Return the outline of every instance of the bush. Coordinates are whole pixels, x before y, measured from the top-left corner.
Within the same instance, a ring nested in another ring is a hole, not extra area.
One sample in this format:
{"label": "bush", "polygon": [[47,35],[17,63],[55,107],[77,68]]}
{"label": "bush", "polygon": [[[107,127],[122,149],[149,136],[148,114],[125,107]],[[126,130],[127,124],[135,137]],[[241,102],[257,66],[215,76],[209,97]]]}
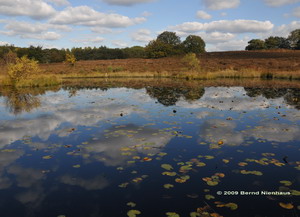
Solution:
{"label": "bush", "polygon": [[195,53],[189,53],[185,55],[182,60],[185,65],[190,69],[188,70],[198,70],[200,67],[200,62]]}
{"label": "bush", "polygon": [[9,63],[8,65],[7,72],[10,79],[13,84],[18,83],[21,79],[25,79],[31,75],[36,74],[41,71],[40,70],[40,69],[37,61],[28,59],[27,56],[24,56],[20,58],[16,58],[16,59],[15,63]]}
{"label": "bush", "polygon": [[76,62],[76,59],[73,53],[66,53],[66,62],[68,63],[72,66],[74,66]]}

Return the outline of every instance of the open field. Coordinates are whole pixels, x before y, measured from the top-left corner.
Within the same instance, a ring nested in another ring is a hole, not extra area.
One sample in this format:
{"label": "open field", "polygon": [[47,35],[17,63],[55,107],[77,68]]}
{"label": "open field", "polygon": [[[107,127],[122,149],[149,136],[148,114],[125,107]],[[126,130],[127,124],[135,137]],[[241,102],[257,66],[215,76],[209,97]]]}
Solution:
{"label": "open field", "polygon": [[[199,55],[200,65],[199,70],[189,70],[187,65],[182,61],[182,57],[172,57],[157,59],[128,59],[106,60],[80,61],[76,62],[75,66],[71,66],[65,63],[41,64],[42,74],[47,76],[54,75],[59,79],[77,77],[171,77],[191,79],[196,79],[233,78],[273,78],[300,79],[300,51],[286,50],[279,50],[269,51],[243,51],[221,52],[209,52]],[[5,74],[5,66],[0,67],[0,78],[2,81]]]}

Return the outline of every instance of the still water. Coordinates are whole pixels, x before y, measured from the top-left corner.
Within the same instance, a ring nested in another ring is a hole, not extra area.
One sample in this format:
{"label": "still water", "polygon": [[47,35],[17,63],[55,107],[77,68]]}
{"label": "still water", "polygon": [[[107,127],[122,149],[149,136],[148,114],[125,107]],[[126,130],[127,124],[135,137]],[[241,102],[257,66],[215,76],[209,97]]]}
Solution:
{"label": "still water", "polygon": [[278,82],[239,82],[231,81],[214,83],[164,80],[138,81],[102,81],[98,83],[83,81],[76,84],[70,83],[57,88],[31,89],[0,89],[0,216],[7,217],[37,216],[50,217],[120,217],[124,216],[159,217],[187,217],[208,216],[253,217],[300,216],[300,83]]}

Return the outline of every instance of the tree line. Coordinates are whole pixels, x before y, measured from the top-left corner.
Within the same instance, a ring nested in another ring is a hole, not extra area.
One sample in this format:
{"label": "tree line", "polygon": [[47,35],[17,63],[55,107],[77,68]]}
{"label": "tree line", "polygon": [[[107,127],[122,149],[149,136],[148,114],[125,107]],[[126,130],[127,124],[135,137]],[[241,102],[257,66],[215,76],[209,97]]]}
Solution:
{"label": "tree line", "polygon": [[295,29],[297,30],[292,31],[287,38],[283,37],[273,36],[271,36],[264,40],[258,39],[253,39],[248,42],[248,46],[246,46],[245,50],[256,50],[275,49],[287,49],[300,50],[300,29]]}
{"label": "tree line", "polygon": [[78,60],[99,60],[116,59],[139,58],[158,58],[176,55],[179,55],[190,52],[197,53],[205,52],[205,43],[201,37],[193,35],[188,36],[182,43],[179,36],[177,36],[175,32],[170,32],[166,31],[157,36],[157,39],[149,42],[145,47],[137,46],[122,48],[109,48],[105,46],[95,47],[75,47],[71,49],[56,49],[58,48],[45,49],[41,46],[31,46],[26,48],[16,47],[13,45],[8,45],[0,46],[0,58],[6,63],[11,62],[12,59],[18,57],[26,56],[30,59],[34,59],[40,63],[56,63],[65,61],[68,54],[72,54]]}

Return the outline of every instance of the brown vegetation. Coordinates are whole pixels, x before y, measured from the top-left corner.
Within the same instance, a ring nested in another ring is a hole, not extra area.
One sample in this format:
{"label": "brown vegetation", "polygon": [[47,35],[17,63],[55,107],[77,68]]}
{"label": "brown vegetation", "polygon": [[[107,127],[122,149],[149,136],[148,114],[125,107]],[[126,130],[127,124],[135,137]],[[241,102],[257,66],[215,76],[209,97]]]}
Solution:
{"label": "brown vegetation", "polygon": [[[208,52],[199,55],[200,65],[200,70],[190,70],[188,66],[182,59],[182,57],[170,57],[158,59],[131,59],[109,60],[77,61],[75,68],[66,63],[62,63],[40,64],[44,75],[56,75],[61,78],[70,77],[174,77],[194,79],[205,79],[231,77],[235,77],[239,78],[244,77],[255,77],[300,79],[300,51],[292,50],[269,50],[265,51],[243,51],[221,52]],[[0,67],[0,74],[5,75],[5,67]]]}

